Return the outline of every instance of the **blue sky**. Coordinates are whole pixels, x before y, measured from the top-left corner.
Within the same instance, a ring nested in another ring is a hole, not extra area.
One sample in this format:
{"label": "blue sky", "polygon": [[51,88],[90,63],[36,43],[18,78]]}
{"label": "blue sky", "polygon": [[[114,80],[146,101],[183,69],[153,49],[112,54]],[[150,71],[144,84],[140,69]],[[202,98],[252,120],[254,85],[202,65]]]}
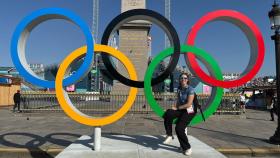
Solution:
{"label": "blue sky", "polygon": [[[232,9],[241,12],[249,17],[257,24],[263,35],[266,49],[266,54],[263,66],[257,76],[270,75],[275,75],[275,57],[274,44],[270,37],[273,32],[270,29],[270,23],[267,15],[274,0],[213,0],[209,1],[201,0],[171,0],[171,21],[179,35],[181,43],[184,43],[188,32],[198,19],[208,12],[220,9]],[[85,39],[80,29],[76,26],[66,21],[60,20],[51,20],[41,24],[33,30],[27,43],[26,58],[29,63],[37,63],[50,64],[59,63],[71,52],[77,48],[85,44]],[[68,9],[74,12],[82,18],[90,27],[92,24],[92,0],[10,0],[2,0],[0,7],[0,66],[14,66],[10,57],[10,44],[12,33],[19,22],[27,15],[38,9],[50,7],[59,7]],[[213,56],[218,62],[223,72],[242,72],[248,63],[249,57],[249,45],[244,34],[236,27],[231,24],[223,22],[213,22],[205,26],[199,33],[196,42],[196,46],[205,50]],[[100,0],[100,5],[99,30],[98,35],[100,39],[107,24],[116,16],[120,13],[120,0]],[[156,27],[152,27],[151,34],[153,38],[152,51],[153,56],[159,53],[164,47],[164,38],[163,31]],[[147,8],[158,12],[164,15],[164,0],[147,0]],[[183,56],[181,56],[179,65],[185,65]]]}

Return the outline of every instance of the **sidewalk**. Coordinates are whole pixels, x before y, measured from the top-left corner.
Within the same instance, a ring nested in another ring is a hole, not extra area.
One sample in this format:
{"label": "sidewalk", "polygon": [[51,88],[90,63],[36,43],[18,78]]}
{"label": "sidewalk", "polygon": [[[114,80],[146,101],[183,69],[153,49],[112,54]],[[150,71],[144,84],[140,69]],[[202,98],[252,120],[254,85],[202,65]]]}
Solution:
{"label": "sidewalk", "polygon": [[[11,150],[11,148],[26,148],[24,149],[16,149],[19,151],[33,151],[44,152],[48,151],[55,154],[68,146],[82,135],[92,135],[94,128],[79,124],[69,118],[63,113],[52,113],[48,112],[44,113],[30,114],[12,113],[7,109],[0,109],[0,153],[6,151]],[[255,110],[247,110],[246,118],[241,118],[237,116],[222,116],[214,115],[204,123],[188,128],[189,134],[219,151],[228,155],[235,154],[255,155],[280,154],[280,146],[269,144],[267,141],[269,137],[273,134],[277,126],[277,121],[273,122],[269,121],[270,117],[268,112]],[[141,115],[127,114],[124,118],[108,126],[102,127],[102,134],[141,135],[165,135],[165,132],[162,119],[152,114],[143,114]],[[28,116],[30,120],[26,120]]]}

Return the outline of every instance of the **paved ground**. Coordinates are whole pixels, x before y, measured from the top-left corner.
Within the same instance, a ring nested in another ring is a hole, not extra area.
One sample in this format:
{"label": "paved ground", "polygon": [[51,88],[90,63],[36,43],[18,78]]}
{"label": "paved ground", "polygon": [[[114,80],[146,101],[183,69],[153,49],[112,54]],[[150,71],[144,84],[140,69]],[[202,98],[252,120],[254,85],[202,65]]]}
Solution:
{"label": "paved ground", "polygon": [[[91,135],[93,132],[93,128],[75,122],[62,113],[50,113],[52,112],[27,114],[17,113],[12,113],[7,109],[0,109],[0,148],[14,147],[21,148],[25,148],[27,147],[40,150],[54,148],[65,148],[82,135]],[[245,148],[245,149],[270,147],[271,148],[279,148],[279,146],[269,144],[267,140],[274,132],[278,123],[269,121],[270,117],[268,112],[255,110],[247,110],[246,116],[241,117],[233,116],[220,116],[216,115],[212,117],[205,122],[193,127],[189,127],[189,134],[195,137],[216,149],[222,149]],[[163,120],[155,115],[147,114],[136,115],[132,114],[127,114],[125,117],[113,124],[108,126],[102,127],[102,133],[107,134],[143,135],[161,135],[165,134],[163,124]]]}

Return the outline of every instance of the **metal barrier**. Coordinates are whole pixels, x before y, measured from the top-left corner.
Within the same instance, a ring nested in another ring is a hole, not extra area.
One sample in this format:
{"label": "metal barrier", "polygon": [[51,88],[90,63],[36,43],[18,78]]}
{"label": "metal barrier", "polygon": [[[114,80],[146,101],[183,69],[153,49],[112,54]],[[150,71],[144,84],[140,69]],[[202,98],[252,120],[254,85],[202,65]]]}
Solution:
{"label": "metal barrier", "polygon": [[[108,114],[113,113],[123,105],[127,98],[127,94],[111,94],[107,93],[97,94],[73,93],[68,93],[70,99],[75,106],[82,112],[86,114]],[[41,112],[46,111],[59,112],[63,112],[59,105],[56,98],[55,93],[44,92],[28,93],[24,92],[21,96],[22,98],[21,109],[25,112]],[[239,103],[240,101],[239,96],[235,94],[229,95],[224,95],[221,103],[216,113],[218,114],[229,113],[233,113],[240,114],[242,110]],[[148,104],[144,95],[138,95],[133,105],[129,111],[131,113],[150,113],[153,111]],[[158,103],[165,109],[171,108],[171,105],[176,103],[176,93],[154,93],[154,96]],[[203,107],[209,96],[210,95],[198,95],[198,99],[204,110],[207,107]]]}

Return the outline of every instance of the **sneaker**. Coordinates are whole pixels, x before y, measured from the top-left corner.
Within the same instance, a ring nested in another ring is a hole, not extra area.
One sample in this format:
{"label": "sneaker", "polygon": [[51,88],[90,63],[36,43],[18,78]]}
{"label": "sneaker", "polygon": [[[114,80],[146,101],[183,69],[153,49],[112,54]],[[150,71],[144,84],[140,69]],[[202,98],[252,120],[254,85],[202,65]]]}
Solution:
{"label": "sneaker", "polygon": [[163,143],[164,144],[169,144],[170,143],[172,139],[175,139],[171,136],[167,136]]}
{"label": "sneaker", "polygon": [[190,148],[191,149],[187,149],[184,154],[188,156],[190,156],[192,153],[192,149]]}

